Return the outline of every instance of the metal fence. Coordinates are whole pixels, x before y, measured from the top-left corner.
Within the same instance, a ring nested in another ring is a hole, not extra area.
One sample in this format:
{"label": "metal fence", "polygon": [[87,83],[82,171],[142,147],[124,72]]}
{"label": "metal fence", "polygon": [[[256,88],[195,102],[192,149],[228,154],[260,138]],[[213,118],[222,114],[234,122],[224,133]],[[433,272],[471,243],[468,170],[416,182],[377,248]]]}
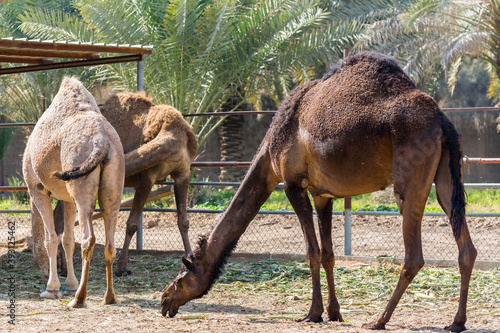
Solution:
{"label": "metal fence", "polygon": [[[347,199],[344,211],[333,211],[332,233],[335,253],[353,256],[374,256],[404,257],[404,248],[402,236],[402,218],[398,212],[384,212],[352,211]],[[305,254],[305,246],[299,222],[293,211],[260,211],[240,240],[235,252],[270,254]],[[130,248],[167,251],[182,251],[183,247],[176,221],[175,209],[145,209],[141,226],[137,234],[136,242],[132,243]],[[425,258],[457,260],[458,251],[448,221],[444,213],[426,213],[422,222],[422,239]],[[500,261],[500,213],[471,213],[467,215],[472,238],[478,251],[478,260]],[[216,221],[216,215],[222,211],[212,210],[189,209],[190,231],[190,241],[195,244],[200,234],[205,234]],[[16,223],[16,239],[21,240],[32,232],[29,211],[11,211],[1,210],[2,229],[6,228],[8,221]],[[119,249],[123,242],[128,211],[124,209],[120,216],[115,238],[115,244]],[[101,220],[95,220],[94,225],[98,244],[104,244],[104,227]],[[192,186],[238,186],[238,183],[191,182]],[[464,162],[477,164],[488,163],[500,163],[500,159],[469,159]],[[466,188],[500,188],[500,184],[466,184]],[[220,162],[203,165],[203,161],[198,167],[220,167]],[[2,191],[25,190],[18,187],[0,187]],[[0,243],[6,243],[7,232],[1,232]],[[75,227],[75,237],[78,242],[81,238],[80,229]],[[250,162],[233,162],[234,167],[246,166]],[[474,108],[481,111],[500,110],[499,108]],[[469,109],[453,109],[444,111],[473,111]],[[15,126],[32,126],[32,123],[15,124]],[[13,124],[0,124],[0,126],[13,126]]]}

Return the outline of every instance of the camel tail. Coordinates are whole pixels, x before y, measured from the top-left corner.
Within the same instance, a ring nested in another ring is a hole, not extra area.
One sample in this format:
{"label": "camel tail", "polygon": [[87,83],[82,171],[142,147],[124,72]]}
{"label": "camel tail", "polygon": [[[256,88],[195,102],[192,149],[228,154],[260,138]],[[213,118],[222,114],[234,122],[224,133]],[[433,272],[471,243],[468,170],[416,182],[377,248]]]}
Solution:
{"label": "camel tail", "polygon": [[442,129],[446,142],[446,146],[449,153],[449,167],[453,189],[452,188],[451,204],[450,221],[455,239],[460,238],[460,232],[465,221],[465,211],[466,203],[464,186],[462,180],[462,174],[461,170],[462,164],[462,154],[460,140],[460,136],[456,129],[449,119],[444,115],[442,125]]}
{"label": "camel tail", "polygon": [[64,171],[60,173],[56,172],[54,176],[62,180],[67,181],[75,179],[86,176],[96,169],[98,166],[106,160],[111,146],[110,141],[101,137],[102,138],[95,138],[93,141],[93,149],[86,161],[79,165],[68,171]]}

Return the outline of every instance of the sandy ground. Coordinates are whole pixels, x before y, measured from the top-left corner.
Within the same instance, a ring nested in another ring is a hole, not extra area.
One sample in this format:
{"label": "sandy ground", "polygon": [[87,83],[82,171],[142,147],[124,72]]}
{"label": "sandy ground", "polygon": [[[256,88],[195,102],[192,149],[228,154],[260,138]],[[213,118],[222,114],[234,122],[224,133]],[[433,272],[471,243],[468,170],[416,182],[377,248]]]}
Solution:
{"label": "sandy ground", "polygon": [[[134,279],[121,284],[120,279],[115,279],[115,289],[121,304],[109,306],[101,306],[104,284],[89,288],[88,309],[69,309],[66,304],[72,299],[68,295],[59,300],[39,300],[36,291],[44,288],[39,278],[32,278],[31,285],[23,287],[30,292],[23,292],[16,300],[16,326],[9,325],[5,310],[10,304],[5,290],[1,290],[0,305],[1,310],[0,332],[132,332],[337,332],[369,332],[360,328],[362,324],[371,321],[377,317],[386,305],[387,297],[375,300],[359,300],[341,305],[345,322],[314,324],[296,322],[307,313],[311,301],[310,297],[298,298],[282,292],[259,292],[233,293],[216,286],[206,297],[190,302],[180,309],[180,313],[173,319],[162,317],[159,311],[161,294],[167,283],[175,277],[177,271],[173,269],[160,276],[136,275],[142,282],[152,280],[150,290],[134,290]],[[303,253],[304,246],[296,216],[263,215],[256,218],[238,246],[239,252],[270,253]],[[445,332],[442,328],[451,323],[456,310],[458,297],[444,301],[432,300],[403,299],[386,328],[390,332]],[[402,252],[401,222],[399,217],[353,217],[353,254],[373,256],[383,254],[400,256]],[[146,213],[145,217],[144,244],[145,248],[168,250],[182,250],[174,214]],[[442,218],[426,218],[423,223],[424,249],[428,253],[437,253],[442,257],[455,258],[457,254],[450,228]],[[490,260],[500,258],[499,221],[495,219],[477,218],[468,220],[475,242],[483,258]],[[491,304],[469,307],[468,332],[500,332],[500,297]],[[29,232],[29,216],[15,217],[3,216],[0,222],[3,227],[10,221],[16,221],[16,238],[19,242],[18,252],[27,247],[23,239]],[[191,238],[194,243],[198,234],[205,233],[215,220],[215,214],[191,214]],[[334,234],[336,253],[343,253],[343,230],[341,217],[334,217]],[[25,263],[15,273],[20,279],[25,274],[36,274],[36,268],[30,260],[30,254],[18,253]],[[117,232],[117,247],[120,247],[126,215],[122,214]],[[93,265],[103,275],[102,255],[95,250]],[[337,261],[336,266],[351,267],[361,263],[353,261]],[[137,255],[133,255],[129,266],[133,271],[140,261]],[[5,258],[6,249],[0,247],[0,254]],[[101,223],[97,220],[95,229],[100,231]],[[0,244],[6,242],[1,237]],[[6,237],[5,229],[1,236]]]}
{"label": "sandy ground", "polygon": [[[341,310],[345,323],[329,322],[317,324],[296,322],[306,315],[311,301],[308,289],[302,297],[293,296],[285,291],[274,290],[237,292],[226,290],[222,285],[216,285],[207,296],[190,302],[181,308],[179,314],[173,318],[163,318],[160,313],[160,300],[163,287],[177,274],[175,269],[166,271],[154,276],[158,283],[151,282],[151,287],[146,292],[143,286],[148,277],[145,272],[156,274],[154,269],[140,272],[141,263],[138,255],[132,256],[130,267],[139,275],[122,278],[115,278],[115,289],[121,304],[108,306],[101,305],[104,289],[104,263],[101,255],[95,252],[89,288],[88,308],[84,309],[72,309],[67,307],[67,303],[71,300],[71,296],[65,296],[60,300],[40,300],[35,292],[27,292],[23,289],[34,289],[44,287],[35,281],[19,287],[23,290],[16,300],[16,326],[9,324],[7,316],[3,315],[0,324],[0,332],[216,332],[370,332],[361,328],[361,324],[374,320],[385,306],[389,295],[376,299],[360,299],[355,297],[349,300],[341,302]],[[458,297],[444,298],[431,298],[421,294],[406,293],[401,301],[387,327],[388,332],[445,332],[442,328],[451,322],[457,306]],[[496,302],[469,307],[468,332],[486,333],[500,332],[500,303],[497,298]],[[30,255],[22,253],[18,255],[18,260],[22,261],[24,271],[17,271],[19,284],[23,281],[21,274],[35,274],[36,268],[30,261]],[[353,261],[337,261],[337,267],[353,268],[363,263]],[[3,314],[8,305],[8,301],[2,296],[0,303]],[[161,262],[162,256],[154,257],[150,256],[148,260]]]}

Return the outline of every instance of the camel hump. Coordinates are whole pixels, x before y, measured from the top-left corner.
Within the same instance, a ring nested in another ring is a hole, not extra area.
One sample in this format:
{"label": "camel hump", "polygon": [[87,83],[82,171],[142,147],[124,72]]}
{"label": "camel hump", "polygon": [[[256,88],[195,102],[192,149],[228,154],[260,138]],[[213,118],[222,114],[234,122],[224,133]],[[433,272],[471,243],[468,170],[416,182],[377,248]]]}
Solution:
{"label": "camel hump", "polygon": [[58,119],[63,119],[73,114],[80,112],[90,111],[98,113],[101,113],[93,96],[76,77],[64,76],[59,89],[50,106],[48,111],[49,113],[53,110],[58,113]]}
{"label": "camel hump", "polygon": [[124,92],[115,94],[108,98],[102,107],[103,116],[104,115],[108,118],[112,117],[125,118],[129,118],[133,115],[138,115],[147,114],[150,108],[154,106],[153,101],[151,97],[146,96],[145,92]]}
{"label": "camel hump", "polygon": [[86,176],[92,172],[101,164],[106,162],[111,147],[111,143],[108,137],[105,133],[98,133],[93,137],[92,141],[93,147],[92,151],[87,159],[81,164],[68,171],[58,172],[54,173],[55,177],[62,180],[67,181],[75,179]]}
{"label": "camel hump", "polygon": [[[342,91],[337,92],[351,94],[354,88],[358,92],[365,92],[372,98],[378,98],[392,96],[416,89],[415,84],[399,65],[395,59],[386,55],[371,51],[366,51],[353,54],[342,60],[321,78],[322,83],[331,79],[339,86]],[[369,96],[363,95],[360,99],[364,100]]]}

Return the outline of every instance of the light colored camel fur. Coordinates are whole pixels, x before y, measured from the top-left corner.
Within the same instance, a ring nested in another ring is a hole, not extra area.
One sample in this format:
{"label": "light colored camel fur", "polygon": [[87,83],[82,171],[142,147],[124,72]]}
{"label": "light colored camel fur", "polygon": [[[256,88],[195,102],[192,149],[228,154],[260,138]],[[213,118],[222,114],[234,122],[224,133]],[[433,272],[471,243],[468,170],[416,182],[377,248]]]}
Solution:
{"label": "light colored camel fur", "polygon": [[197,149],[197,139],[190,126],[184,119],[181,113],[171,106],[165,105],[155,105],[150,97],[146,96],[143,92],[139,93],[123,92],[110,97],[101,108],[102,113],[118,132],[125,152],[125,167],[126,171],[125,186],[135,188],[135,193],[132,208],[128,219],[124,244],[120,254],[115,272],[119,276],[132,273],[127,268],[128,249],[132,237],[137,230],[143,208],[154,184],[165,181],[169,175],[173,178],[175,199],[177,208],[177,220],[186,253],[190,252],[191,248],[188,236],[187,202],[190,177],[190,166],[196,155]]}
{"label": "light colored camel fur", "polygon": [[[72,307],[84,307],[87,294],[87,286],[90,263],[95,242],[95,237],[91,218],[98,198],[100,207],[104,214],[106,237],[104,255],[106,263],[107,289],[104,299],[104,304],[112,304],[118,302],[113,290],[112,267],[116,253],[114,242],[114,235],[123,188],[125,168],[123,149],[118,134],[100,112],[94,98],[77,79],[65,77],[58,92],[50,106],[40,118],[29,138],[23,160],[23,173],[31,199],[32,221],[34,244],[33,249],[35,261],[43,272],[49,271],[46,290],[41,293],[42,298],[57,298],[61,296],[59,280],[57,274],[57,248],[59,240],[55,230],[51,201],[51,197],[65,202],[64,209],[64,232],[62,238],[67,264],[66,290],[78,289],[73,300],[68,305]],[[80,285],[74,273],[73,263],[74,239],[73,230],[77,212],[83,236],[82,249],[82,275]],[[42,244],[44,239],[46,254]]]}

